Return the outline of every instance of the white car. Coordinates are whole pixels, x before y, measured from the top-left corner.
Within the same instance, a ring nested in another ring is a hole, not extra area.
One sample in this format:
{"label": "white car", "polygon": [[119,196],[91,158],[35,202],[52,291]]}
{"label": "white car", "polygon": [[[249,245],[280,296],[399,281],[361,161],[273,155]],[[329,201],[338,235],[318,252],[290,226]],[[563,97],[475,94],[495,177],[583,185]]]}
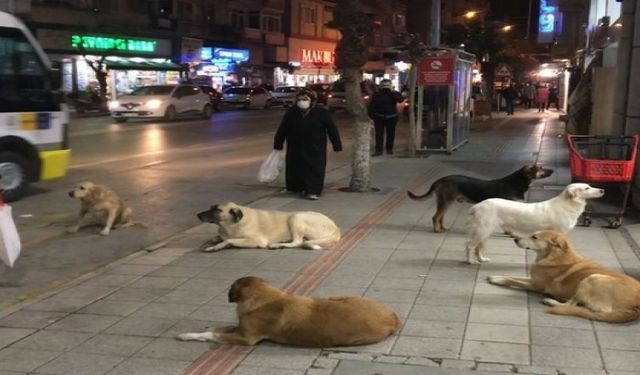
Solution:
{"label": "white car", "polygon": [[212,109],[209,96],[202,91],[198,86],[187,84],[180,84],[176,85],[157,85],[140,87],[128,95],[123,96],[109,103],[109,107],[112,118],[117,122],[124,122],[131,118],[162,118],[168,121],[174,121],[178,116],[193,115],[197,115],[208,119],[212,113]]}
{"label": "white car", "polygon": [[294,104],[296,95],[301,88],[296,86],[283,86],[275,89],[271,92],[273,98],[276,103],[282,103],[286,107],[292,106]]}
{"label": "white car", "polygon": [[223,91],[222,96],[222,104],[227,107],[236,106],[246,109],[252,108],[269,108],[273,103],[273,99],[268,91],[261,87],[254,87],[256,88],[235,86],[234,87],[230,87]]}

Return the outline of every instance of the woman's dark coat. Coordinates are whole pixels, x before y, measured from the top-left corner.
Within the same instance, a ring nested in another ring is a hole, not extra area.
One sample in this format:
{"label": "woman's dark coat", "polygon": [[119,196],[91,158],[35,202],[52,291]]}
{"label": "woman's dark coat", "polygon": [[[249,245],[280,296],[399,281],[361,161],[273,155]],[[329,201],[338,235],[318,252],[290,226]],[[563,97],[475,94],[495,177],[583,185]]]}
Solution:
{"label": "woman's dark coat", "polygon": [[285,140],[287,145],[286,160],[286,188],[290,191],[321,195],[324,183],[327,154],[327,135],[331,141],[334,151],[342,151],[342,145],[338,131],[328,111],[323,108],[312,107],[307,114],[303,116],[303,111],[296,107],[292,107],[285,114],[275,135],[274,144],[274,149],[282,151]]}

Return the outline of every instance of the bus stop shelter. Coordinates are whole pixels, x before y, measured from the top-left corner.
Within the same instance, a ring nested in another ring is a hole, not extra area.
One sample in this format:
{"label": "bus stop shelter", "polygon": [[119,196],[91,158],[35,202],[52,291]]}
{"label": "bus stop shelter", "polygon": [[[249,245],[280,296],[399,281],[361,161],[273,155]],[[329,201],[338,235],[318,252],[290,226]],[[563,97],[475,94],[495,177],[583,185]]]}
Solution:
{"label": "bus stop shelter", "polygon": [[471,120],[471,110],[472,72],[475,56],[464,51],[446,48],[430,49],[418,65],[417,69],[417,97],[415,105],[418,110],[416,118],[416,151],[421,152],[450,152],[467,142]]}

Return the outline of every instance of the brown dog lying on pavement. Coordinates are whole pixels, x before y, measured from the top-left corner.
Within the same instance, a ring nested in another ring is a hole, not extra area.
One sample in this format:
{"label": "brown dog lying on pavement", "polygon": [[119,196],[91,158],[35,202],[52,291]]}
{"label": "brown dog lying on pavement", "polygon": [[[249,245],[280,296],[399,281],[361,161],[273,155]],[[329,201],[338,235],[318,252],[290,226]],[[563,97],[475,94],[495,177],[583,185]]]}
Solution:
{"label": "brown dog lying on pavement", "polygon": [[328,347],[362,345],[377,343],[399,331],[401,323],[396,314],[390,309],[373,301],[359,297],[331,297],[327,299],[318,299],[286,293],[276,288],[261,278],[251,276],[238,279],[232,285],[229,292],[229,302],[237,304],[238,326],[218,328],[213,331],[179,334],[178,339],[186,341],[213,341],[228,344],[254,345],[264,339],[283,344],[312,347]]}
{"label": "brown dog lying on pavement", "polygon": [[120,228],[133,226],[146,227],[146,225],[140,222],[135,222],[131,220],[132,210],[114,191],[105,186],[95,184],[92,182],[86,181],[77,185],[73,190],[69,192],[69,196],[73,198],[78,198],[81,202],[81,208],[77,224],[67,230],[70,233],[74,233],[84,226],[91,225],[91,222],[83,222],[87,215],[91,216],[98,224],[104,224],[104,228],[99,234],[107,236],[112,228]]}
{"label": "brown dog lying on pavement", "polygon": [[640,316],[640,282],[629,276],[609,270],[577,253],[565,235],[555,231],[541,231],[528,238],[519,238],[515,240],[519,247],[533,250],[538,254],[530,273],[531,278],[496,276],[488,276],[488,281],[493,284],[533,291],[550,295],[554,298],[545,298],[542,302],[552,307],[546,311],[551,314],[579,316],[583,318],[614,323],[621,323],[637,320]]}
{"label": "brown dog lying on pavement", "polygon": [[486,180],[460,175],[450,175],[439,179],[433,183],[426,194],[417,195],[408,190],[408,196],[414,200],[420,200],[429,199],[435,192],[437,199],[437,210],[432,219],[434,232],[440,233],[448,230],[443,226],[444,215],[454,201],[476,203],[492,198],[498,198],[523,201],[532,181],[550,176],[554,170],[546,169],[537,164],[529,164],[503,178],[491,180]]}

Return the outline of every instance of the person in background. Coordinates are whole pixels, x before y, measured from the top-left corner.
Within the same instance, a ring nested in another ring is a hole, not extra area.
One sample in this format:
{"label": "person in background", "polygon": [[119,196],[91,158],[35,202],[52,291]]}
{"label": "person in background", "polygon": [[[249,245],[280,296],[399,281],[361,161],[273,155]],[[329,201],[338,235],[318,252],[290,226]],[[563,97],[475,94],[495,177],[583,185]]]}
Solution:
{"label": "person in background", "polygon": [[535,100],[537,105],[538,111],[539,112],[544,112],[548,101],[549,101],[549,88],[544,85],[539,85],[536,90],[536,98]]}
{"label": "person in background", "polygon": [[536,88],[529,82],[527,82],[524,87],[523,89],[523,93],[525,108],[529,109],[533,107],[533,105],[536,95]]}
{"label": "person in background", "polygon": [[[369,116],[374,120],[375,134],[375,151],[373,156],[378,156],[382,155],[383,145],[385,146],[387,154],[393,154],[395,135],[395,131],[399,116],[397,109],[397,103],[401,103],[405,100],[399,92],[392,90],[391,80],[383,79],[380,84],[380,90],[373,95],[369,104]],[[386,132],[386,145],[384,142]]]}
{"label": "person in background", "polygon": [[287,110],[274,137],[274,150],[282,150],[285,142],[287,146],[285,161],[285,171],[286,189],[291,192],[299,193],[311,200],[318,200],[323,190],[327,157],[327,136],[331,142],[335,152],[342,152],[342,145],[339,133],[335,124],[328,111],[324,108],[315,106],[316,98],[315,92],[304,87],[296,95],[296,105]]}
{"label": "person in background", "polygon": [[557,87],[553,86],[552,85],[549,89],[549,97],[546,108],[548,110],[553,102],[554,106],[555,104],[555,109],[558,110],[559,108],[559,92]]}
{"label": "person in background", "polygon": [[503,94],[506,104],[506,109],[507,115],[513,115],[514,113],[514,102],[518,95],[518,93],[514,86],[510,84],[503,90]]}

